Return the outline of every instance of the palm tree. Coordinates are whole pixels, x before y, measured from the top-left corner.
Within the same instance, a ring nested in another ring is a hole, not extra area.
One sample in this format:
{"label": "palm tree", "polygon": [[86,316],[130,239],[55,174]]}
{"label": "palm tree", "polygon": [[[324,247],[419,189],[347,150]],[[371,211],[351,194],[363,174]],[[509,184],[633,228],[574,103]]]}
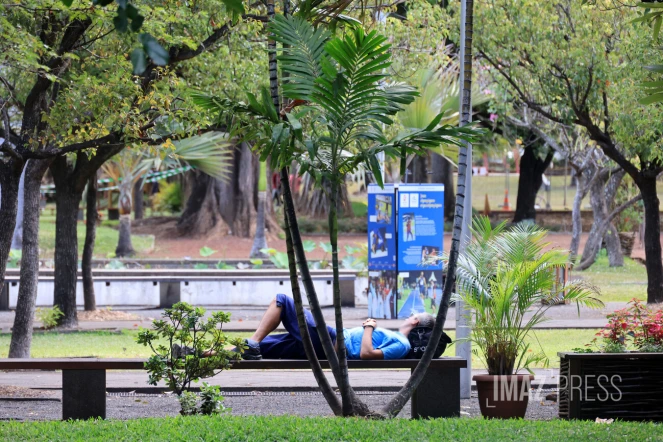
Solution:
{"label": "palm tree", "polygon": [[212,177],[223,180],[228,178],[230,167],[230,159],[232,155],[229,142],[226,134],[218,132],[211,132],[174,142],[166,150],[165,157],[149,157],[146,152],[136,152],[126,149],[102,166],[103,173],[116,182],[119,192],[120,225],[118,243],[116,250],[116,257],[132,256],[134,252],[131,242],[131,228],[132,192],[136,184],[150,171],[169,169],[180,167],[185,163],[204,172]]}
{"label": "palm tree", "polygon": [[[200,95],[193,97],[199,105],[236,116],[246,113],[258,118],[249,127],[262,158],[270,158],[274,167],[282,168],[295,160],[300,166],[300,173],[309,173],[318,183],[329,182],[329,227],[332,250],[333,290],[336,330],[344,329],[340,300],[338,251],[337,198],[340,183],[361,164],[372,171],[378,183],[382,185],[382,177],[376,154],[384,151],[388,157],[400,158],[403,167],[407,156],[442,144],[459,144],[462,138],[471,139],[475,132],[469,129],[438,125],[443,115],[436,117],[426,128],[407,130],[388,140],[383,132],[383,125],[392,125],[394,116],[417,97],[415,89],[405,85],[387,83],[386,69],[389,65],[390,54],[386,39],[374,31],[367,33],[359,26],[350,27],[343,36],[333,37],[324,29],[314,27],[303,18],[276,16],[270,28],[276,41],[283,45],[283,55],[279,57],[282,71],[288,75],[282,85],[283,97],[294,101],[282,110],[283,121],[274,107],[269,92],[264,89],[260,98],[250,95],[248,104],[232,103],[222,99]],[[358,400],[349,384],[345,346],[342,334],[338,333],[337,352],[333,347],[315,292],[307,277],[308,270],[296,223],[294,207],[288,184],[287,171],[282,171],[285,204],[296,255],[319,335],[342,396],[343,415],[368,414],[368,408]]]}

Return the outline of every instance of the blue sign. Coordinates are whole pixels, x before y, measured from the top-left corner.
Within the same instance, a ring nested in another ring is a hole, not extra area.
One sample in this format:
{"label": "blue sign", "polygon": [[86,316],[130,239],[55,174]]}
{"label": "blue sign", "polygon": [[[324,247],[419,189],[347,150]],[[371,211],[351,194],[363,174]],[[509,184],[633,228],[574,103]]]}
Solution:
{"label": "blue sign", "polygon": [[[421,265],[429,256],[438,255],[442,252],[443,246],[444,215],[444,186],[440,184],[400,184],[398,190],[398,272],[408,271],[423,270]],[[435,265],[427,265],[425,270],[442,270],[442,263]]]}
{"label": "blue sign", "polygon": [[369,270],[396,270],[396,257],[395,212],[394,208],[395,196],[395,189],[393,185],[385,185],[383,189],[374,184],[368,185],[368,244],[369,248],[368,259],[368,266]]}

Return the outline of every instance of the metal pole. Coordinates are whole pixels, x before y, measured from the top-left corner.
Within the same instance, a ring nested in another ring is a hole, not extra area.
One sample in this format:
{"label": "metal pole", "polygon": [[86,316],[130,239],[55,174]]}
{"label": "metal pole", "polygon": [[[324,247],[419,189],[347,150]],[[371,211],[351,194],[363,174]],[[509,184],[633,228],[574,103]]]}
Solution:
{"label": "metal pole", "polygon": [[[468,152],[468,160],[469,173],[466,174],[466,186],[465,201],[467,202],[464,207],[464,222],[460,250],[460,254],[464,253],[469,237],[469,230],[472,220],[472,145],[467,142]],[[460,378],[460,397],[463,399],[469,399],[471,394],[471,380],[472,376],[471,367],[471,344],[468,340],[463,342],[457,342],[455,348],[456,352],[456,356],[466,359],[467,363],[467,368],[461,369]],[[465,79],[465,54],[466,30],[467,0],[461,0],[460,35],[460,76],[459,81],[461,95]],[[471,330],[467,315],[469,313],[462,302],[456,301],[455,309],[456,323],[456,339],[463,339],[469,337]],[[461,114],[462,116],[463,103],[463,99],[460,99]],[[460,125],[464,124],[461,117]],[[471,112],[469,112],[469,119],[471,119]]]}

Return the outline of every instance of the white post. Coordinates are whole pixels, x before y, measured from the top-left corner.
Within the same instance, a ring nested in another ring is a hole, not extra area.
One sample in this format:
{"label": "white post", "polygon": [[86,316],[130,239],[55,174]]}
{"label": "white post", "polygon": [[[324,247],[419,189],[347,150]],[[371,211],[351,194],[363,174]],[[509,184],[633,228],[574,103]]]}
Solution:
{"label": "white post", "polygon": [[[460,248],[460,254],[463,254],[469,238],[469,227],[472,221],[472,194],[471,190],[472,176],[472,145],[467,142],[468,152],[468,172],[466,175],[466,186],[464,214],[464,222]],[[456,351],[456,356],[464,358],[467,362],[467,368],[461,369],[460,378],[460,395],[461,399],[469,399],[471,394],[471,346],[470,342],[456,343],[455,349]],[[460,75],[459,82],[461,93],[464,84],[465,72],[464,65],[466,33],[465,27],[466,17],[466,4],[465,0],[461,0],[460,35],[460,52],[459,56],[460,66]],[[456,319],[456,339],[465,338],[469,336],[471,329],[466,317],[467,312],[463,303],[457,301],[455,305]],[[461,99],[460,103],[462,115],[463,99]]]}

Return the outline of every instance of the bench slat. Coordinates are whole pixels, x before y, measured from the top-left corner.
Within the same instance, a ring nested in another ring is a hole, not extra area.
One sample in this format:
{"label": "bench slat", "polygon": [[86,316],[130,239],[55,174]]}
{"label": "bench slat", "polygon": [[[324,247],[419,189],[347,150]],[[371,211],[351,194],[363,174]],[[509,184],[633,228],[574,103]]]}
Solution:
{"label": "bench slat", "polygon": [[[145,359],[83,358],[44,358],[42,359],[0,359],[0,370],[15,369],[34,369],[55,370],[72,369],[79,370],[94,369],[99,370],[103,369],[110,370],[143,370]],[[254,370],[273,369],[309,369],[311,364],[306,360],[266,360],[254,361],[242,360],[233,364],[233,370],[240,369],[250,369]],[[374,369],[415,368],[419,360],[405,359],[397,360],[348,360],[348,367],[358,369]],[[438,368],[465,368],[467,364],[466,360],[456,357],[445,357],[431,361],[431,367]],[[329,364],[325,359],[320,361],[322,368],[329,368]]]}

